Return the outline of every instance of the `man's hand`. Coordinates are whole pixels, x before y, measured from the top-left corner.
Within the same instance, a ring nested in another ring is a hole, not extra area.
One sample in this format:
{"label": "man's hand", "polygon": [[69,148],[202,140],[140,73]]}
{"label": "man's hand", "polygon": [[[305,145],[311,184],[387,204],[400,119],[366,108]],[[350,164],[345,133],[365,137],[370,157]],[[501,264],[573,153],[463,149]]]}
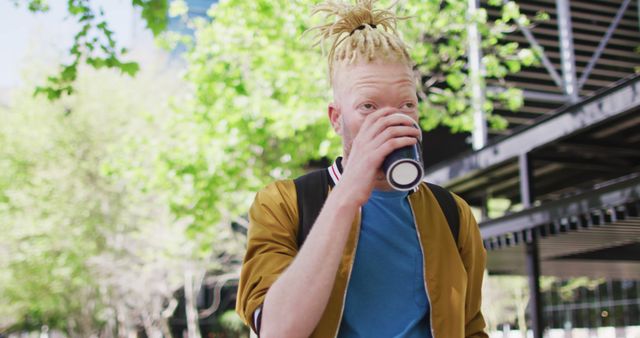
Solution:
{"label": "man's hand", "polygon": [[364,205],[368,199],[373,188],[385,157],[396,149],[415,144],[422,132],[414,126],[415,122],[407,115],[403,116],[396,114],[399,110],[392,108],[383,108],[368,115],[365,119],[352,143],[349,155],[345,160],[345,165],[340,186],[348,191],[350,199],[359,206]]}

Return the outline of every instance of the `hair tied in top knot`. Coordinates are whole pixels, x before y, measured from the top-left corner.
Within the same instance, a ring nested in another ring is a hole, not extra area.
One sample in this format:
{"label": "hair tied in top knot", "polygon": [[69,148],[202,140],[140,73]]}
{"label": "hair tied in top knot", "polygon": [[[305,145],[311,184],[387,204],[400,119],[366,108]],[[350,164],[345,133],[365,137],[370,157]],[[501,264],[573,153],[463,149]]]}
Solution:
{"label": "hair tied in top knot", "polygon": [[[351,35],[357,30],[361,30],[365,29],[366,26],[365,25],[361,25],[359,26],[349,34]],[[375,29],[376,27],[376,25],[374,24],[368,24],[371,28]]]}
{"label": "hair tied in top knot", "polygon": [[314,46],[321,45],[323,52],[326,40],[331,40],[331,47],[328,54],[329,72],[331,79],[333,75],[333,68],[335,61],[344,61],[352,63],[360,59],[367,61],[383,58],[402,62],[411,65],[411,60],[407,51],[407,47],[398,35],[396,29],[396,25],[399,20],[407,19],[407,17],[398,17],[392,10],[399,0],[394,1],[389,7],[378,9],[374,7],[378,0],[354,0],[352,4],[344,1],[327,0],[313,8],[312,15],[323,13],[328,22],[311,28],[307,32],[316,31]]}

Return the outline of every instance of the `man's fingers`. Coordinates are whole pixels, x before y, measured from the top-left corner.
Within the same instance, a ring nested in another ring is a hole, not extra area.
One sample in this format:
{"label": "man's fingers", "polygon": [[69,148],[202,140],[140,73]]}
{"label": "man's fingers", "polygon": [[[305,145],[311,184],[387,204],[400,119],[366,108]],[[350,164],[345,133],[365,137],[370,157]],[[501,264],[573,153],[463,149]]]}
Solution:
{"label": "man's fingers", "polygon": [[408,137],[419,138],[421,131],[413,127],[400,125],[393,125],[386,128],[376,136],[372,141],[373,146],[377,148],[378,146],[382,144],[388,140],[393,138],[404,137]]}
{"label": "man's fingers", "polygon": [[395,149],[415,144],[421,137],[421,132],[420,127],[416,128],[416,122],[409,116],[405,114],[399,113],[397,109],[391,108],[383,108],[368,115],[362,125],[352,144],[351,158],[365,155],[368,166],[378,167],[384,158]]}
{"label": "man's fingers", "polygon": [[416,135],[416,138],[420,136],[419,129],[414,127],[414,123],[412,119],[398,115],[392,115],[388,116],[385,116],[379,119],[370,129],[370,131],[374,136],[383,133],[388,129],[394,128],[398,126],[401,126],[413,129],[409,133],[408,135]]}
{"label": "man's fingers", "polygon": [[414,137],[397,137],[388,140],[378,147],[377,151],[381,154],[385,154],[385,157],[394,150],[400,148],[413,145],[419,141]]}
{"label": "man's fingers", "polygon": [[413,126],[417,123],[413,119],[408,116],[394,113],[390,113],[380,117],[372,124],[368,126],[362,126],[360,130],[363,134],[363,137],[368,137],[372,138],[379,134],[383,132],[388,128],[394,126],[407,126],[416,130],[420,129]]}
{"label": "man's fingers", "polygon": [[367,130],[382,117],[385,116],[392,114],[397,111],[397,109],[391,108],[382,108],[366,116],[361,126],[360,130]]}

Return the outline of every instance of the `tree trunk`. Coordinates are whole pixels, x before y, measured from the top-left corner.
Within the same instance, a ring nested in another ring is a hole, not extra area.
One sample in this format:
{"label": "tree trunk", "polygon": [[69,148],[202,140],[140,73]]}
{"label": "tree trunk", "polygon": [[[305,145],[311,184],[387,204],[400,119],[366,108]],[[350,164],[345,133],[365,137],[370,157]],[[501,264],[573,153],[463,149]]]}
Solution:
{"label": "tree trunk", "polygon": [[117,320],[117,334],[118,338],[128,338],[128,329],[126,319],[126,315],[122,305],[118,304],[116,307],[116,312],[117,312],[116,316]]}
{"label": "tree trunk", "polygon": [[194,275],[194,270],[191,266],[185,270],[185,281],[184,286],[185,300],[186,316],[187,322],[188,338],[201,338],[199,330],[199,319],[196,301],[197,294],[196,279]]}
{"label": "tree trunk", "polygon": [[151,317],[147,311],[142,311],[141,316],[143,324],[144,329],[147,337],[150,338],[161,338],[158,331],[154,328],[153,323]]}
{"label": "tree trunk", "polygon": [[172,338],[172,334],[169,326],[167,320],[163,317],[162,316],[159,320],[160,328],[162,332],[164,338]]}

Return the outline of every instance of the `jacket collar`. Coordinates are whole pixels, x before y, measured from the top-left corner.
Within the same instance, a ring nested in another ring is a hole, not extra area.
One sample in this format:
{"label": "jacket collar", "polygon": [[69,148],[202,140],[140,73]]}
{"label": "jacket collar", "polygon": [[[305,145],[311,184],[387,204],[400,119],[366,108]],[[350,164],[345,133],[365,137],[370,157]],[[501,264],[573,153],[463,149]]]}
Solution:
{"label": "jacket collar", "polygon": [[[329,184],[332,188],[336,186],[340,180],[343,172],[342,161],[343,158],[341,156],[337,157],[333,164],[327,168],[328,173],[330,178],[329,183]],[[410,191],[409,194],[410,194],[419,190],[420,185],[417,185],[419,186],[415,188]]]}
{"label": "jacket collar", "polygon": [[341,162],[342,162],[342,157],[340,156],[338,157],[337,157],[333,164],[327,168],[328,172],[330,178],[329,183],[332,188],[336,186],[340,180],[342,175],[343,169]]}

